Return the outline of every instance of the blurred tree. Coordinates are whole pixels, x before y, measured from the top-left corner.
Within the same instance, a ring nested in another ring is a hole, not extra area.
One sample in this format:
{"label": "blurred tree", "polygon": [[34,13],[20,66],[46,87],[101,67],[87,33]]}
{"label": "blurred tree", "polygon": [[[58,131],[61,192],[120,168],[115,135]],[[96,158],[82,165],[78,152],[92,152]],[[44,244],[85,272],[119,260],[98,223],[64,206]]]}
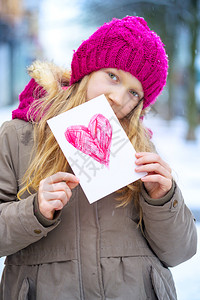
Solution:
{"label": "blurred tree", "polygon": [[17,40],[15,35],[14,32],[15,25],[19,22],[22,16],[23,12],[22,5],[22,1],[20,0],[0,0],[0,51],[3,44],[8,46],[8,57],[9,57],[7,65],[7,71],[9,84],[9,88],[7,90],[7,95],[6,104],[12,104],[15,96],[14,89],[14,70],[13,65],[15,49],[16,49],[16,44]]}
{"label": "blurred tree", "polygon": [[189,47],[190,51],[190,60],[188,66],[188,86],[187,105],[187,109],[188,131],[185,139],[191,140],[195,140],[196,138],[195,134],[195,130],[198,124],[198,113],[196,97],[195,92],[195,87],[197,79],[196,60],[196,55],[198,47],[198,38],[200,26],[200,0],[187,0],[184,8],[181,2],[179,7],[183,9],[179,11],[181,12],[179,15],[180,20],[184,22],[187,26],[189,34],[190,39],[190,43]]}
{"label": "blurred tree", "polygon": [[[0,70],[0,83],[4,88],[3,94],[0,95],[0,106],[13,104],[18,98],[18,94],[27,82],[28,76],[24,71],[27,65],[35,58],[37,49],[39,49],[39,44],[37,39],[38,33],[37,25],[39,0],[25,2],[22,0],[0,0],[0,59],[1,63]],[[34,2],[35,6],[33,8],[30,2]]]}
{"label": "blurred tree", "polygon": [[0,18],[8,21],[14,23],[20,19],[22,15],[23,11],[22,5],[22,1],[20,0],[0,0]]}
{"label": "blurred tree", "polygon": [[83,0],[81,1],[77,1],[81,8],[82,14],[81,18],[83,24],[99,26],[104,22],[110,21],[113,17],[120,18],[124,17],[126,15],[138,15],[144,17],[147,21],[151,28],[155,30],[161,37],[166,47],[170,63],[168,79],[168,102],[167,109],[165,112],[165,119],[171,119],[174,117],[175,111],[185,110],[184,108],[174,108],[177,106],[176,99],[176,95],[174,95],[174,86],[175,70],[178,66],[175,62],[177,52],[182,50],[178,46],[177,42],[180,34],[180,26],[184,25],[185,30],[189,31],[190,37],[190,50],[191,60],[189,61],[187,66],[189,75],[188,80],[187,92],[188,94],[187,99],[183,99],[181,105],[185,105],[184,100],[186,100],[187,104],[186,111],[187,111],[186,117],[188,122],[188,128],[187,139],[195,139],[195,129],[197,125],[198,114],[195,96],[196,73],[195,64],[195,59],[197,51],[197,39],[199,31],[199,13],[200,9],[199,4],[199,0],[168,0],[148,0],[144,1],[132,0],[111,0],[102,2],[101,0]]}

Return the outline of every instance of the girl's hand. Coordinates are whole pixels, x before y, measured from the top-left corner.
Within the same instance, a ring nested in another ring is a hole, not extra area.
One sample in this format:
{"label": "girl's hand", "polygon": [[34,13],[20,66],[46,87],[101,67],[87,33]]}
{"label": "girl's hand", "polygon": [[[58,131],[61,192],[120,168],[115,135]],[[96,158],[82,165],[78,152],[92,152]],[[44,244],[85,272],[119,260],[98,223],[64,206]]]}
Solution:
{"label": "girl's hand", "polygon": [[77,177],[70,173],[63,172],[59,172],[41,181],[39,186],[38,195],[39,208],[42,215],[48,219],[53,219],[56,210],[60,210],[66,205],[70,198],[72,194],[71,189],[75,188],[78,184],[79,183],[79,179]]}
{"label": "girl's hand", "polygon": [[162,197],[171,189],[172,185],[172,179],[171,170],[168,164],[162,160],[160,156],[159,155],[155,153],[145,152],[139,152],[141,153],[136,153],[136,162],[135,162],[137,166],[135,170],[137,172],[147,172],[148,174],[142,178],[141,179],[150,197],[154,199],[158,199]]}

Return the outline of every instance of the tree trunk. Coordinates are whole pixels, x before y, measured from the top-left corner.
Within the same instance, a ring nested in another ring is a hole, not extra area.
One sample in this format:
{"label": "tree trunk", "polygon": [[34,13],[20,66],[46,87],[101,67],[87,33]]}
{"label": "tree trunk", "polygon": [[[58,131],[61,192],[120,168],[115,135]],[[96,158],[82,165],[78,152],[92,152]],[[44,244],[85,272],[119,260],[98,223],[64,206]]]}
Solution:
{"label": "tree trunk", "polygon": [[196,74],[195,65],[196,52],[197,46],[198,28],[197,5],[198,0],[193,0],[192,3],[193,7],[192,11],[194,12],[193,17],[193,23],[192,20],[189,24],[189,30],[191,38],[190,50],[191,56],[191,61],[189,69],[189,89],[187,105],[187,113],[188,127],[188,131],[186,137],[187,140],[194,140],[196,139],[195,130],[197,126],[198,122],[198,115],[196,99],[195,94]]}
{"label": "tree trunk", "polygon": [[[173,85],[174,81],[173,76],[174,76],[173,71],[173,67],[171,67],[170,69],[169,67],[168,76],[168,102],[166,114],[165,116],[166,120],[172,120],[174,117],[173,99]],[[171,62],[172,60],[172,55],[171,57],[169,55]],[[172,66],[172,63],[171,64]]]}

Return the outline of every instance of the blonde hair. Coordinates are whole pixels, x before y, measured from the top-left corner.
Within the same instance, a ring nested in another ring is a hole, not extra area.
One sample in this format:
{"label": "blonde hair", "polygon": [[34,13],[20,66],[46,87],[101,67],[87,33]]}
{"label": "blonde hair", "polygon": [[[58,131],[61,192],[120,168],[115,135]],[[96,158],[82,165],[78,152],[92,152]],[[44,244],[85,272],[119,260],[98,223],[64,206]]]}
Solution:
{"label": "blonde hair", "polygon": [[[33,159],[28,168],[24,176],[23,185],[18,194],[18,199],[26,191],[38,190],[40,181],[45,178],[54,174],[59,171],[67,171],[69,166],[67,161],[47,123],[47,120],[55,116],[79,105],[86,101],[86,88],[91,74],[86,76],[78,83],[76,83],[66,89],[61,88],[64,85],[69,85],[70,77],[70,73],[59,69],[52,64],[44,64],[48,70],[45,73],[45,80],[41,78],[44,74],[44,65],[41,72],[38,71],[38,64],[36,63],[29,68],[29,72],[33,77],[35,76],[38,83],[42,85],[47,92],[46,96],[40,99],[34,101],[30,108],[29,113],[30,119],[34,124],[34,154]],[[120,121],[136,151],[153,151],[153,146],[150,140],[148,132],[143,125],[140,117],[146,113],[142,110],[143,104],[142,101],[129,117]],[[134,198],[136,208],[140,209],[140,215],[141,211],[139,204],[140,181],[137,181],[118,191],[119,195],[117,199],[120,202],[118,206],[127,206]],[[40,75],[38,80],[38,74]]]}

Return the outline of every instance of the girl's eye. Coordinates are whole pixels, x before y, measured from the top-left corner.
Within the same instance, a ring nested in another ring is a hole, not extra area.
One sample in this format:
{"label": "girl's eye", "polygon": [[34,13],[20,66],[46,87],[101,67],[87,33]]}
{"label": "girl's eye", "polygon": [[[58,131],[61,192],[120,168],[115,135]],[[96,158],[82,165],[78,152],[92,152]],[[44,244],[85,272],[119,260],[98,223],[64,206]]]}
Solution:
{"label": "girl's eye", "polygon": [[117,76],[114,74],[110,72],[108,74],[110,78],[116,81],[117,81]]}
{"label": "girl's eye", "polygon": [[132,91],[129,92],[135,97],[139,98],[139,94],[136,92],[132,90]]}

